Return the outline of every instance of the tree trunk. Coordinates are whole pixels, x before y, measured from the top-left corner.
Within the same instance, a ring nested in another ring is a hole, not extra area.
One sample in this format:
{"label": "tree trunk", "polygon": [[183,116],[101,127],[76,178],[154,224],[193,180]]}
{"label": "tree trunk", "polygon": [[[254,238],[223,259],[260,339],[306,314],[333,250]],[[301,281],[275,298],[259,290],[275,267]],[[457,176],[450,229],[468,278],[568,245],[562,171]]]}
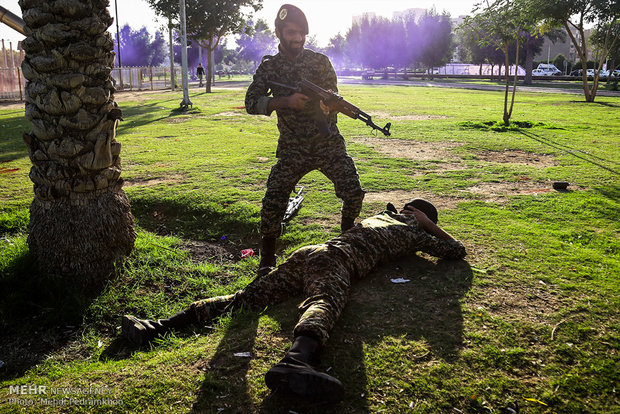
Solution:
{"label": "tree trunk", "polygon": [[533,58],[534,56],[532,48],[533,39],[532,36],[528,35],[527,37],[525,50],[526,50],[525,64],[525,68],[526,74],[524,80],[524,85],[531,85],[532,83]]}
{"label": "tree trunk", "polygon": [[174,65],[174,61],[173,38],[172,29],[173,27],[172,20],[173,19],[169,18],[168,26],[169,30],[169,53],[171,81],[171,90],[174,91],[176,86]]}
{"label": "tree trunk", "polygon": [[[509,79],[510,79],[508,70],[509,66],[508,42],[504,42],[504,48],[503,48],[505,56],[505,86],[504,109],[503,120],[505,125],[508,126],[510,123],[510,116],[507,105],[508,101],[509,89]],[[500,72],[501,75],[501,69]]]}
{"label": "tree trunk", "polygon": [[210,48],[208,50],[207,62],[208,61],[206,85],[206,92],[211,94],[212,90],[213,75],[214,69],[213,71],[214,65],[214,49]]}
{"label": "tree trunk", "polygon": [[580,58],[582,63],[582,74],[583,88],[586,102],[594,102],[595,96],[591,91],[588,83],[587,72],[587,48],[585,34],[583,30],[583,27],[579,27],[579,32],[581,39],[581,45],[577,40],[571,31],[569,26],[567,22],[563,22],[564,27],[568,34],[575,47]]}
{"label": "tree trunk", "polygon": [[113,98],[114,88],[109,77],[114,59],[112,38],[106,31],[113,21],[107,10],[108,0],[60,0],[53,2],[38,0],[20,0],[28,37],[22,43],[27,54],[21,68],[28,81],[26,88],[26,116],[31,122],[32,130],[24,135],[32,165],[30,177],[34,184],[34,199],[31,205],[28,242],[30,251],[42,273],[59,275],[72,282],[88,285],[100,285],[114,270],[115,264],[132,250],[136,235],[129,202],[121,187],[120,143],[115,141],[115,130],[121,115]]}
{"label": "tree trunk", "polygon": [[518,71],[519,53],[520,43],[518,38],[517,37],[516,44],[515,65],[514,70],[513,85],[511,101],[510,107],[508,113],[508,119],[510,119],[513,111],[516,93],[518,78]]}

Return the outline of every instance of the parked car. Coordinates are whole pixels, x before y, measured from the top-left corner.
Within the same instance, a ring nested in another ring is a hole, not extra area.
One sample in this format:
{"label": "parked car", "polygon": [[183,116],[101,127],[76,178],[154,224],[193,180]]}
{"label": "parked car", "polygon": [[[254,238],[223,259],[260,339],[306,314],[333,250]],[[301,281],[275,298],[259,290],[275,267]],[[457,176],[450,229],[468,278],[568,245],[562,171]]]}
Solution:
{"label": "parked car", "polygon": [[367,80],[372,80],[375,75],[376,75],[374,70],[370,69],[368,69],[362,71],[362,79]]}
{"label": "parked car", "polygon": [[540,69],[535,69],[532,71],[532,75],[535,76],[546,76],[546,72]]}
{"label": "parked car", "polygon": [[[599,79],[604,79],[608,77],[609,75],[609,71],[605,70],[601,70],[599,73]],[[596,71],[595,69],[587,69],[587,75],[589,79],[593,79],[595,75]]]}
{"label": "parked car", "polygon": [[543,63],[539,64],[536,70],[539,70],[543,72],[543,76],[563,75],[562,74],[562,73],[555,65],[551,64],[546,64]]}

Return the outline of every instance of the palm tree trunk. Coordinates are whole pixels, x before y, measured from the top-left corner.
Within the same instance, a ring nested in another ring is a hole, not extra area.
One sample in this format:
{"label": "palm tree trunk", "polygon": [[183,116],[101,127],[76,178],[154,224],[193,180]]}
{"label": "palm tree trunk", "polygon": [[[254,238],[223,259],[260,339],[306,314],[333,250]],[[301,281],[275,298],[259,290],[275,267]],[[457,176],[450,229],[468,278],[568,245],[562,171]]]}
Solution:
{"label": "palm tree trunk", "polygon": [[26,116],[31,122],[32,130],[24,135],[32,165],[30,177],[34,184],[34,199],[31,205],[28,242],[30,251],[42,273],[61,275],[69,280],[90,285],[102,283],[111,273],[120,259],[131,252],[136,236],[128,199],[121,187],[120,143],[115,141],[115,133],[121,114],[114,100],[110,74],[114,58],[112,37],[106,31],[113,21],[106,8],[108,0],[60,0],[53,2],[41,0],[20,0],[28,37],[22,43],[27,54],[21,68],[28,81],[26,88]]}

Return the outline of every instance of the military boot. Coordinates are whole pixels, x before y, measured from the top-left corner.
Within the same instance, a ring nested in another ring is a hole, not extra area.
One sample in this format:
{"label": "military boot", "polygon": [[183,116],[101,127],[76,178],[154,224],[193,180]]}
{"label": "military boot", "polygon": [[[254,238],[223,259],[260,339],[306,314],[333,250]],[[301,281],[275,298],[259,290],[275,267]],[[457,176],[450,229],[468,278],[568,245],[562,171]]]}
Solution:
{"label": "military boot", "polygon": [[276,238],[267,237],[263,237],[262,240],[261,254],[261,258],[258,271],[258,275],[262,276],[268,273],[275,267],[276,263],[276,256],[275,252],[276,246]]}
{"label": "military boot", "polygon": [[194,309],[186,309],[168,318],[155,321],[146,319],[142,320],[130,315],[124,315],[122,319],[122,336],[128,339],[135,344],[141,346],[151,341],[156,337],[173,329],[181,329],[198,322]]}
{"label": "military boot", "polygon": [[327,374],[318,371],[312,366],[317,364],[320,345],[319,341],[309,336],[300,335],[296,337],[290,349],[282,360],[268,371],[265,376],[266,385],[273,391],[291,393],[315,402],[323,402],[336,403],[342,400],[344,392],[342,383],[337,379]]}
{"label": "military boot", "polygon": [[350,218],[342,217],[341,222],[341,232],[343,233],[350,229],[350,228],[354,227],[355,223],[355,218]]}

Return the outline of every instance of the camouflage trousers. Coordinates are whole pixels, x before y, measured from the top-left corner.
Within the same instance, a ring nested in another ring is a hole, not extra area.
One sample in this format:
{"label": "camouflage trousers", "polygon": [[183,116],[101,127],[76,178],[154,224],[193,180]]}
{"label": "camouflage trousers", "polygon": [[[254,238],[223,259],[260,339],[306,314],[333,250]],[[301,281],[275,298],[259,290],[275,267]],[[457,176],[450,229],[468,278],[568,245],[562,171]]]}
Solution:
{"label": "camouflage trousers", "polygon": [[278,238],[281,233],[281,223],[287,207],[289,198],[296,185],[305,175],[314,170],[318,170],[334,183],[336,196],[343,200],[341,212],[343,218],[354,219],[358,217],[361,210],[365,192],[362,188],[354,161],[347,153],[344,141],[340,136],[341,142],[325,142],[319,141],[307,151],[292,152],[280,157],[277,162],[272,168],[268,179],[266,192],[262,202],[260,231],[263,237]]}
{"label": "camouflage trousers", "polygon": [[286,261],[266,275],[253,281],[245,288],[232,295],[222,296],[194,302],[190,306],[196,313],[198,321],[205,322],[219,315],[227,310],[242,307],[253,310],[260,310],[269,305],[273,305],[302,294],[306,297],[299,306],[300,318],[294,329],[294,336],[303,334],[317,338],[323,344],[327,341],[329,334],[339,317],[348,299],[351,281],[351,269],[346,264],[345,256],[336,248],[325,245],[314,245],[299,249]]}

